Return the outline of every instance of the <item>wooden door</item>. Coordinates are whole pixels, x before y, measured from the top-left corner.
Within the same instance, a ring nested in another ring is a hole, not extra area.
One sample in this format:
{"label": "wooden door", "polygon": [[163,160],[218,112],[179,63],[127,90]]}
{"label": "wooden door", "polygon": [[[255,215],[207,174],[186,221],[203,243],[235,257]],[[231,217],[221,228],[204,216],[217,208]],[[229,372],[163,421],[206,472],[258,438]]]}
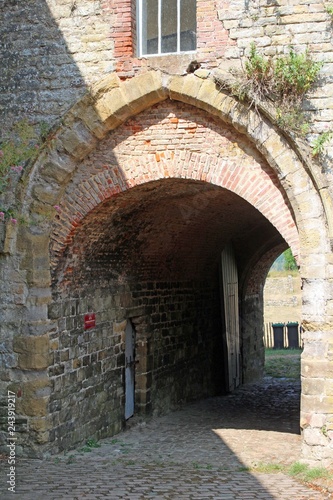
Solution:
{"label": "wooden door", "polygon": [[226,365],[225,369],[226,381],[226,388],[227,392],[233,391],[240,383],[240,343],[239,320],[238,289],[238,277],[236,261],[233,250],[232,245],[228,244],[224,249],[221,255],[221,270],[222,284],[221,288],[222,302],[223,337],[224,343],[224,361]]}

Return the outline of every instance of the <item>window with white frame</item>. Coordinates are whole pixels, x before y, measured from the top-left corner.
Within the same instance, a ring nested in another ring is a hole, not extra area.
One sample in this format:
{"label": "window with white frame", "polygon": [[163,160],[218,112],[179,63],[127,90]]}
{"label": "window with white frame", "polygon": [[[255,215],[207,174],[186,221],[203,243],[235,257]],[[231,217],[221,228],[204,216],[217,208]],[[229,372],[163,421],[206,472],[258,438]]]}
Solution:
{"label": "window with white frame", "polygon": [[188,52],[196,50],[196,0],[137,0],[138,10],[137,14],[138,22],[138,40],[139,56],[150,55],[159,55],[163,54]]}

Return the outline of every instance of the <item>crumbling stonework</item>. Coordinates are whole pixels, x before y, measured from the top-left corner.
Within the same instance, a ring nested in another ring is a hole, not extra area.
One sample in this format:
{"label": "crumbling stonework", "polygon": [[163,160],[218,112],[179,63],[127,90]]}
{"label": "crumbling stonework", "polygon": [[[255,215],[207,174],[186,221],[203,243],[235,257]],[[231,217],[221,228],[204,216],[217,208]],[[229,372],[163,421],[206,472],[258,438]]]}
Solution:
{"label": "crumbling stonework", "polygon": [[[136,55],[134,2],[114,0],[99,2],[58,0],[45,2],[25,2],[23,11],[13,3],[5,5],[1,54],[7,61],[1,77],[0,111],[10,125],[14,118],[27,116],[34,122],[44,119],[55,126],[35,162],[26,167],[16,188],[17,210],[30,222],[25,226],[1,223],[1,234],[1,394],[12,389],[17,395],[20,451],[33,455],[69,448],[91,437],[97,438],[118,432],[124,424],[125,373],[124,336],[128,320],[136,330],[135,400],[137,413],[163,412],[193,398],[216,394],[225,390],[225,353],[221,334],[225,328],[221,306],[219,268],[222,249],[232,241],[238,267],[242,382],[253,380],[263,372],[263,286],[268,269],[276,257],[290,245],[299,263],[302,282],[302,316],[305,347],[302,360],[302,399],[301,420],[305,459],[331,463],[333,446],[332,366],[333,240],[331,169],[312,160],[310,144],[279,128],[269,110],[239,102],[215,82],[224,80],[226,67],[239,65],[239,58],[253,39],[265,54],[280,54],[293,42],[298,49],[304,49],[310,33],[313,37],[312,54],[324,64],[320,85],[306,104],[314,117],[312,134],[322,130],[331,123],[331,23],[323,4],[248,6],[234,2],[197,1],[197,53],[141,58]],[[33,26],[26,50],[22,50],[23,32]],[[189,74],[186,69],[194,58],[202,67]],[[85,316],[94,313],[94,326],[87,328]],[[21,71],[29,66],[29,79]]]}

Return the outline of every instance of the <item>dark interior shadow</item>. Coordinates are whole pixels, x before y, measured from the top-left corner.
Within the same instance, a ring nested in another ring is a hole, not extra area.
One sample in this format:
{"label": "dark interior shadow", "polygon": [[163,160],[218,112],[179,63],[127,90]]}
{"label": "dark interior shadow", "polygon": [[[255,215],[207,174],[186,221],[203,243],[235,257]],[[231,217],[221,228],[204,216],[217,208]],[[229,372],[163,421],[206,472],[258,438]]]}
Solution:
{"label": "dark interior shadow", "polygon": [[221,428],[246,429],[260,430],[280,432],[294,434],[300,434],[299,413],[300,415],[300,399],[301,387],[300,380],[288,379],[279,379],[270,377],[266,377],[261,381],[241,386],[232,393],[215,399],[213,406],[212,418],[216,419],[216,424]]}

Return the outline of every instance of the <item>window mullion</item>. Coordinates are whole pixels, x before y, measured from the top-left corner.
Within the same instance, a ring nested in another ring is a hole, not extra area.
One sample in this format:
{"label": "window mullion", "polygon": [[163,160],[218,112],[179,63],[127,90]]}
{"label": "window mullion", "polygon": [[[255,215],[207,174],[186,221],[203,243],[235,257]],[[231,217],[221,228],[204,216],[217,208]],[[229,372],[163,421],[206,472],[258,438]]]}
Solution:
{"label": "window mullion", "polygon": [[180,1],[182,0],[177,0],[177,53],[180,53]]}
{"label": "window mullion", "polygon": [[162,28],[161,24],[162,18],[162,5],[161,7],[162,0],[158,0],[158,54],[161,54],[161,47],[162,43],[161,38]]}
{"label": "window mullion", "polygon": [[143,31],[143,20],[142,22],[143,15],[142,8],[143,10],[142,0],[139,0],[137,5],[137,9],[136,14],[139,22],[137,24],[137,28],[138,32],[137,34],[137,38],[139,45],[139,56],[142,57],[143,53],[143,35],[142,37]]}

